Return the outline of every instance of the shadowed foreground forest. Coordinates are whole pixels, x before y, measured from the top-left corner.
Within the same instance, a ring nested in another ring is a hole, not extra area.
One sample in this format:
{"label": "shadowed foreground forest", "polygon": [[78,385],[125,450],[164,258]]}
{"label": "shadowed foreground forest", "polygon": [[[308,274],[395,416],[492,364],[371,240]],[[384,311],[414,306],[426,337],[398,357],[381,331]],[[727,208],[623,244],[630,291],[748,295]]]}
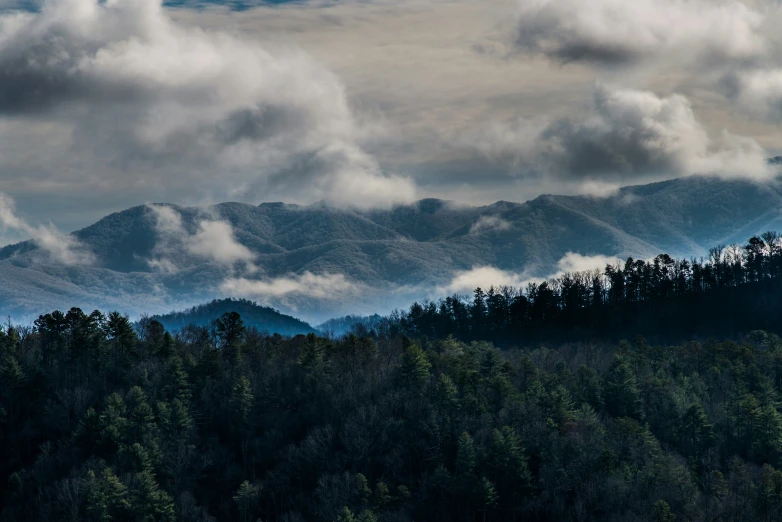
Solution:
{"label": "shadowed foreground forest", "polygon": [[[0,521],[363,521],[609,520],[622,521],[781,520],[782,512],[782,341],[779,337],[779,285],[782,278],[782,253],[776,236],[764,235],[743,248],[715,249],[709,262],[683,262],[662,255],[650,263],[630,261],[601,273],[569,275],[522,290],[502,289],[420,305],[341,338],[269,335],[244,325],[239,313],[227,312],[209,326],[188,326],[173,334],[149,317],[135,324],[119,313],[54,312],[40,317],[31,327],[6,325],[0,334]],[[727,340],[707,340],[714,333]]]}

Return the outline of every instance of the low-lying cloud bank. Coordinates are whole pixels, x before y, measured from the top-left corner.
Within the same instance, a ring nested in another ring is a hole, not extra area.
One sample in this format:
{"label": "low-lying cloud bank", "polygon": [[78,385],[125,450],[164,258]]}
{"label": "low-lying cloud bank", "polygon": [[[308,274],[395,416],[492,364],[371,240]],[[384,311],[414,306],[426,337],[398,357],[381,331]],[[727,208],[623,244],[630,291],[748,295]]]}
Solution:
{"label": "low-lying cloud bank", "polygon": [[308,271],[298,275],[294,274],[284,277],[261,279],[250,279],[243,277],[226,279],[219,288],[224,294],[236,297],[242,297],[267,302],[271,300],[280,302],[295,310],[297,306],[297,299],[302,298],[332,301],[354,296],[362,292],[363,286],[349,280],[343,274],[314,274]]}
{"label": "low-lying cloud bank", "polygon": [[[0,117],[13,118],[19,128],[47,119],[65,143],[62,157],[50,157],[47,176],[57,172],[58,184],[116,190],[124,186],[136,189],[158,187],[181,198],[206,196],[216,199],[275,197],[330,201],[334,204],[362,207],[386,206],[413,199],[416,190],[411,180],[385,173],[360,144],[365,131],[354,116],[340,79],[305,53],[291,48],[264,48],[260,43],[225,33],[189,27],[173,22],[158,0],[109,1],[87,0],[45,0],[39,12],[13,12],[0,15]],[[71,164],[79,157],[78,169],[55,169],[58,160]],[[44,158],[53,153],[44,139],[38,146]]]}
{"label": "low-lying cloud bank", "polygon": [[359,297],[365,286],[352,281],[342,274],[316,274],[309,271],[278,277],[269,277],[255,265],[257,255],[236,239],[232,224],[216,215],[206,215],[196,219],[194,231],[183,222],[182,214],[175,208],[165,205],[147,205],[157,237],[153,255],[146,261],[153,270],[166,274],[175,274],[183,268],[192,266],[193,261],[210,263],[223,270],[224,278],[214,284],[213,291],[227,296],[247,298],[275,306],[282,305],[295,311],[304,299],[313,300],[308,305],[319,302],[331,302],[342,299]]}
{"label": "low-lying cloud bank", "polygon": [[92,265],[95,261],[95,257],[89,250],[72,235],[62,233],[53,225],[32,225],[17,215],[15,209],[15,201],[9,196],[0,192],[0,222],[5,230],[10,229],[28,236],[41,250],[47,257],[41,261],[58,263],[65,265]]}
{"label": "low-lying cloud bank", "polygon": [[445,295],[472,293],[478,287],[486,290],[492,287],[497,288],[506,286],[513,287],[524,287],[530,283],[539,283],[561,277],[567,273],[582,272],[593,270],[602,270],[608,265],[615,265],[623,262],[618,257],[598,255],[592,256],[587,256],[572,252],[568,252],[557,263],[557,267],[555,272],[543,278],[532,277],[526,272],[519,273],[503,270],[490,266],[474,267],[470,270],[457,272],[448,284],[437,288],[438,297]]}

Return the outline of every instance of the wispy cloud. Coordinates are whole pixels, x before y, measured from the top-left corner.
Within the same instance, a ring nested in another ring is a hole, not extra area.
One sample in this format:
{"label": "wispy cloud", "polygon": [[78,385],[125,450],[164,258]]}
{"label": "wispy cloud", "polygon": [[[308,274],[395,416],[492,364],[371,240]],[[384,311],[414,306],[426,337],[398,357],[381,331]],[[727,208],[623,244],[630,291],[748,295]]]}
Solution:
{"label": "wispy cloud", "polygon": [[322,300],[337,300],[357,295],[362,290],[363,286],[350,280],[341,274],[314,274],[309,271],[298,275],[294,274],[284,277],[261,279],[250,279],[243,277],[226,279],[221,285],[220,290],[229,296],[250,298],[267,302],[271,300],[284,303],[295,310],[297,298],[302,298]]}
{"label": "wispy cloud", "polygon": [[512,224],[506,220],[498,216],[490,215],[482,216],[471,226],[469,233],[474,235],[492,231],[505,231],[512,228]]}
{"label": "wispy cloud", "polygon": [[15,211],[15,201],[6,194],[0,193],[0,221],[5,229],[12,229],[30,237],[35,244],[47,255],[50,261],[66,265],[90,265],[94,263],[95,257],[78,239],[71,235],[59,232],[54,225],[32,225],[17,215]]}
{"label": "wispy cloud", "polygon": [[250,271],[256,270],[253,264],[256,256],[248,248],[237,241],[231,223],[218,219],[202,219],[197,221],[197,229],[191,233],[183,225],[181,214],[171,207],[163,205],[147,205],[155,222],[155,228],[158,236],[152,257],[147,263],[154,269],[164,272],[172,273],[177,271],[183,254],[196,257],[229,268],[239,265]]}
{"label": "wispy cloud", "polygon": [[758,68],[736,69],[725,75],[722,80],[722,86],[728,97],[735,101],[742,109],[756,118],[774,123],[782,123],[782,65],[765,68]]}
{"label": "wispy cloud", "polygon": [[528,273],[508,271],[490,266],[484,266],[474,267],[470,270],[462,271],[455,273],[450,282],[443,286],[437,287],[436,292],[441,295],[470,293],[475,289],[479,287],[485,290],[492,286],[496,288],[505,286],[516,287],[523,287],[530,283],[536,283],[559,278],[567,273],[582,272],[598,269],[602,270],[608,265],[615,265],[622,262],[619,258],[612,256],[597,255],[591,256],[568,252],[557,262],[555,271],[544,278],[530,277]]}

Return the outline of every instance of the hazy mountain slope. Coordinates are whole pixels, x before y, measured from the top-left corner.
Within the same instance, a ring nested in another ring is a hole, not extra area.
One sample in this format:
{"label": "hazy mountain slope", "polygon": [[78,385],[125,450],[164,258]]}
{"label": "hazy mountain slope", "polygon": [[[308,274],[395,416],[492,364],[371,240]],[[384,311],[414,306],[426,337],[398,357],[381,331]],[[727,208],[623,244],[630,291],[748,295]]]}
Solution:
{"label": "hazy mountain slope", "polygon": [[23,266],[12,260],[0,261],[0,310],[3,315],[10,315],[18,320],[27,320],[54,309],[65,309],[75,306],[90,310],[97,308],[104,309],[121,309],[133,313],[146,309],[156,310],[170,302],[161,290],[157,274],[125,273],[94,267],[65,267],[53,265],[43,265]]}
{"label": "hazy mountain slope", "polygon": [[[779,183],[761,184],[696,177],[626,188],[608,197],[545,195],[525,203],[500,202],[479,208],[430,199],[388,210],[361,211],[330,208],[322,204],[305,206],[271,203],[257,205],[226,203],[203,208],[171,206],[180,216],[186,234],[195,234],[201,221],[223,220],[231,224],[236,240],[253,252],[255,271],[247,273],[213,263],[166,242],[156,227],[155,214],[147,207],[136,207],[110,215],[74,234],[97,256],[96,266],[66,267],[42,263],[35,243],[25,242],[0,249],[0,274],[7,283],[0,290],[0,312],[36,314],[54,307],[95,306],[136,311],[160,312],[225,295],[220,284],[233,277],[265,282],[260,289],[254,287],[241,294],[315,321],[346,313],[383,311],[421,297],[448,283],[458,271],[487,265],[532,276],[551,275],[557,262],[568,252],[648,258],[663,251],[680,256],[703,256],[712,245],[746,241],[749,236],[770,229],[782,230],[782,190]],[[344,277],[340,292],[329,287],[315,295],[298,279],[307,274]],[[175,270],[156,271],[150,261],[165,248]]]}
{"label": "hazy mountain slope", "polygon": [[356,328],[361,328],[372,329],[382,322],[383,317],[377,314],[370,316],[366,316],[350,315],[343,317],[332,318],[316,326],[317,331],[322,335],[331,336],[339,336],[354,332]]}
{"label": "hazy mountain slope", "polygon": [[395,232],[406,238],[417,241],[431,241],[437,239],[459,227],[472,224],[480,213],[480,209],[452,202],[434,199],[424,199],[413,204],[397,207],[389,211],[381,210],[366,212],[367,217],[374,222]]}
{"label": "hazy mountain slope", "polygon": [[555,201],[564,207],[574,209],[621,229],[631,235],[672,253],[683,255],[699,249],[703,251],[716,244],[743,241],[759,230],[780,228],[782,213],[782,195],[779,184],[756,184],[743,181],[727,181],[709,178],[693,177],[678,180],[622,189],[618,195],[604,199],[552,196]]}

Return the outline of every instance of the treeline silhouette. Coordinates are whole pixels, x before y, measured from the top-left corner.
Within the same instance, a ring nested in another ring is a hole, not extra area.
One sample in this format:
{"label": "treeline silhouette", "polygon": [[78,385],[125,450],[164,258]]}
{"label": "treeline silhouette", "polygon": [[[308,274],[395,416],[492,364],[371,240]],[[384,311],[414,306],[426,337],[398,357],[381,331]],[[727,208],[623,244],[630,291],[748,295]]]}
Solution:
{"label": "treeline silhouette", "polygon": [[463,340],[486,340],[501,346],[520,346],[526,343],[575,341],[592,339],[613,340],[642,335],[653,341],[674,341],[693,334],[704,336],[732,336],[754,329],[780,331],[782,326],[782,242],[778,233],[768,232],[753,238],[744,246],[713,247],[707,259],[676,260],[664,253],[651,261],[629,259],[622,265],[606,266],[605,270],[566,273],[553,280],[530,284],[525,288],[503,287],[484,290],[478,288],[471,297],[455,295],[444,299],[413,304],[409,310],[390,318],[405,334],[439,339],[452,335]]}

